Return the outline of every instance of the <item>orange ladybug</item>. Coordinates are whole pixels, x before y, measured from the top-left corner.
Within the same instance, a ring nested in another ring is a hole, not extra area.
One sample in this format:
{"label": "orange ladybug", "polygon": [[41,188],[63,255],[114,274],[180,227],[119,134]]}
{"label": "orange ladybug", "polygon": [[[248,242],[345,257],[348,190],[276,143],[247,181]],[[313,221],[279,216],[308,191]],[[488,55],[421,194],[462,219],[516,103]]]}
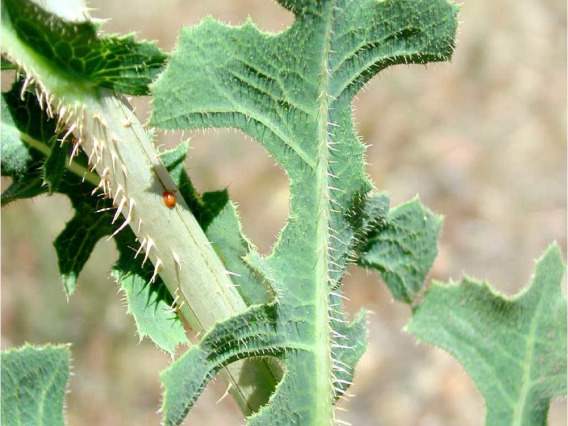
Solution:
{"label": "orange ladybug", "polygon": [[173,208],[176,204],[176,198],[174,194],[170,191],[166,190],[163,193],[163,201],[165,205],[169,208]]}

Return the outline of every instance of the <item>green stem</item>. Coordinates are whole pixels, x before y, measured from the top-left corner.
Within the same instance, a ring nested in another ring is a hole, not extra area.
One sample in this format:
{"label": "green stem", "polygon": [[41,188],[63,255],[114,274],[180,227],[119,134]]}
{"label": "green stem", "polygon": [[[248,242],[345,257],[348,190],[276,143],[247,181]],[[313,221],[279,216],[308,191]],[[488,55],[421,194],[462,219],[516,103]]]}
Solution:
{"label": "green stem", "polygon": [[[66,158],[66,168],[92,185],[96,187],[100,183],[100,178],[97,173],[90,171],[85,167],[81,165],[74,161],[71,161],[69,155]],[[29,134],[20,133],[20,139],[25,142],[31,147],[37,150],[43,154],[47,157],[51,154],[51,150],[48,145],[31,137]]]}
{"label": "green stem", "polygon": [[[181,313],[198,332],[207,331],[216,323],[246,310],[246,305],[227,274],[222,263],[186,204],[150,141],[145,130],[125,100],[114,96],[109,90],[94,88],[63,73],[47,59],[36,54],[33,48],[22,43],[11,26],[9,20],[2,17],[2,52],[34,79],[52,102],[52,108],[65,108],[65,112],[59,116],[70,127],[75,126],[74,133],[86,154],[94,161],[96,170],[101,178],[101,189],[121,207],[125,222],[134,231],[144,250],[168,289],[178,303]],[[266,402],[275,385],[278,372],[274,372],[263,360],[233,363],[222,372],[231,385],[231,392],[245,415],[255,411]],[[163,206],[162,195],[164,190],[173,191],[177,199],[176,207],[170,209]],[[46,9],[50,9],[49,0]]]}

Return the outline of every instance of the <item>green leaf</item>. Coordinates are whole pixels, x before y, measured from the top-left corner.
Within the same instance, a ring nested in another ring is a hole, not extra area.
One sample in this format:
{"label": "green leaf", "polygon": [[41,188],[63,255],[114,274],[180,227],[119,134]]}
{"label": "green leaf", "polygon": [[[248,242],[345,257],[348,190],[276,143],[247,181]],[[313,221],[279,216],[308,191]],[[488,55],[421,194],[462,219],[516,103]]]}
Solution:
{"label": "green leaf", "polygon": [[98,27],[90,22],[74,22],[66,21],[48,12],[29,0],[4,0],[2,4],[2,21],[9,21],[17,36],[22,42],[35,52],[39,61],[51,63],[58,72],[65,73],[68,79],[89,85],[106,87],[116,92],[135,95],[146,95],[148,85],[162,69],[166,56],[158,47],[148,42],[135,42],[133,35],[98,37]]}
{"label": "green leaf", "polygon": [[393,209],[386,215],[378,214],[376,218],[384,218],[373,225],[367,225],[368,230],[362,239],[363,243],[357,250],[357,261],[360,265],[379,271],[395,299],[410,304],[422,287],[426,276],[432,265],[437,255],[437,243],[441,222],[441,217],[434,214],[428,209],[422,206],[416,198]]}
{"label": "green leaf", "polygon": [[[76,210],[74,217],[54,242],[58,257],[58,262],[66,293],[71,294],[74,290],[77,278],[98,240],[113,232],[108,217],[94,214],[100,204],[109,205],[92,198],[88,184],[84,186],[79,176],[71,175],[62,180],[68,160],[69,144],[61,145],[57,138],[56,119],[50,119],[41,109],[35,96],[28,92],[23,92],[23,80],[18,80],[8,92],[3,94],[2,103],[2,133],[9,136],[2,140],[2,150],[8,153],[2,156],[2,175],[13,177],[13,183],[2,195],[2,206],[18,199],[30,198],[48,192],[58,191],[69,196]],[[86,172],[86,159],[81,156],[74,161]]]}
{"label": "green leaf", "polygon": [[30,198],[40,195],[46,192],[47,188],[43,186],[43,180],[39,174],[35,175],[35,177],[33,174],[22,180],[16,180],[1,194],[1,203],[2,207],[16,200]]}
{"label": "green leaf", "polygon": [[137,246],[134,234],[129,229],[125,229],[114,237],[120,252],[120,256],[112,271],[115,279],[121,283],[122,289],[125,293],[129,312],[134,317],[140,338],[148,337],[154,341],[156,345],[173,356],[178,345],[189,343],[185,330],[177,312],[173,307],[173,299],[159,276],[152,282],[154,270],[150,263],[141,264],[143,255],[135,259],[132,247]]}
{"label": "green leaf", "polygon": [[67,161],[68,163],[68,156],[70,155],[69,144],[60,144],[55,141],[51,145],[51,151],[47,158],[43,167],[44,174],[43,175],[43,182],[47,185],[49,194],[55,192],[58,187],[61,183],[63,179]]}
{"label": "green leaf", "polygon": [[[125,293],[129,312],[133,315],[140,338],[149,337],[157,346],[173,355],[177,346],[188,342],[184,327],[177,313],[173,307],[173,299],[160,278],[156,277],[155,281],[151,283],[155,268],[148,262],[143,265],[143,256],[135,257],[136,237],[130,228],[124,228],[114,237],[120,256],[113,268],[113,275]],[[75,212],[74,216],[54,242],[58,257],[59,270],[62,276],[65,288],[68,295],[73,292],[78,277],[98,241],[115,232],[122,223],[114,221],[114,209],[111,201],[95,198],[89,193],[93,188],[83,183],[72,185],[67,181],[59,190],[71,199]],[[107,211],[97,212],[101,209]],[[79,180],[76,176],[73,180]]]}
{"label": "green leaf", "polygon": [[[342,315],[338,315],[336,310],[335,319],[331,323],[336,339],[337,344],[332,349],[333,371],[333,382],[335,399],[341,398],[352,383],[356,366],[359,360],[367,349],[366,326],[366,312],[361,310],[352,323],[347,323]],[[340,298],[336,297],[332,297],[330,305],[335,306],[340,303]]]}
{"label": "green leaf", "polygon": [[[2,147],[2,175],[17,178],[24,177],[30,168],[40,166],[43,158],[50,153],[50,147],[53,143],[56,132],[56,120],[48,118],[37,105],[37,99],[29,93],[23,90],[23,82],[20,78],[12,86],[8,92],[2,93],[1,104],[1,113],[2,121],[1,125]],[[28,144],[23,143],[21,139],[22,135],[28,135],[31,140],[38,142],[35,149],[31,150]]]}
{"label": "green leaf", "polygon": [[[49,117],[42,111],[35,96],[31,93],[25,90],[24,81],[20,78],[12,86],[11,90],[2,94],[2,176],[8,176],[13,178],[13,183],[2,195],[2,206],[17,199],[29,198],[47,192],[53,193],[61,183],[68,164],[70,152],[69,145],[57,139],[60,135],[57,126],[57,120]],[[82,160],[82,167],[85,168],[86,162],[85,158],[79,158],[76,163]]]}
{"label": "green leaf", "polygon": [[242,234],[241,224],[234,204],[228,202],[211,223],[206,230],[206,234],[230,275],[244,301],[249,305],[264,303],[270,300],[271,288],[262,275],[256,271],[246,261],[247,255],[254,249],[254,245]]}
{"label": "green leaf", "polygon": [[[44,185],[44,155],[49,155],[51,151],[50,144],[53,140],[55,133],[55,120],[48,120],[37,106],[37,102],[33,96],[25,92],[21,101],[22,81],[17,81],[12,87],[10,91],[2,94],[1,103],[2,122],[1,127],[2,145],[1,168],[2,176],[12,177],[12,183],[2,194],[2,207],[15,200],[29,198],[39,195],[48,191],[48,187]],[[20,139],[22,134],[29,135],[30,139],[37,142],[36,149],[32,149]]]}
{"label": "green leaf", "polygon": [[17,67],[9,61],[2,55],[0,65],[0,67],[2,71],[11,70],[17,70]]}
{"label": "green leaf", "polygon": [[3,94],[0,99],[1,113],[1,137],[2,145],[1,168],[3,176],[18,176],[21,172],[26,172],[29,167],[28,164],[34,160],[33,155],[20,139],[20,131],[17,125],[22,121],[13,119],[10,109],[10,99],[14,100],[13,105],[17,105],[18,94],[13,91]]}
{"label": "green leaf", "polygon": [[567,313],[566,300],[561,291],[561,283],[565,268],[559,247],[554,243],[537,262],[531,284],[512,299],[497,294],[487,283],[482,283],[466,278],[459,285],[434,283],[426,294],[423,302],[414,312],[407,330],[423,342],[433,344],[451,353],[463,366],[484,396],[487,411],[486,424],[491,426],[506,425],[545,425],[550,400],[567,394]]}
{"label": "green leaf", "polygon": [[[263,33],[251,21],[240,27],[230,27],[207,17],[199,26],[184,28],[165,70],[151,86],[154,99],[151,123],[166,129],[196,129],[212,127],[233,127],[241,130],[259,142],[285,170],[290,182],[290,210],[287,222],[270,256],[261,256],[251,247],[244,247],[246,264],[270,286],[277,312],[275,329],[293,346],[300,343],[306,350],[296,351],[285,349],[276,355],[284,365],[286,371],[269,403],[248,420],[250,424],[330,424],[333,420],[333,400],[346,389],[333,382],[334,362],[331,355],[349,358],[349,376],[364,345],[359,319],[348,338],[355,344],[357,356],[347,357],[331,350],[341,344],[341,335],[329,324],[344,321],[341,303],[329,303],[340,296],[340,284],[348,264],[356,259],[355,247],[364,246],[363,258],[372,257],[376,249],[385,252],[385,247],[373,245],[375,234],[371,233],[369,247],[365,246],[366,232],[352,218],[364,216],[360,210],[366,204],[355,201],[368,197],[373,187],[364,172],[364,147],[357,138],[352,121],[351,101],[356,92],[379,71],[390,65],[448,60],[454,47],[457,7],[445,0],[389,0],[311,1],[291,0],[279,2],[295,13],[296,20],[291,27],[278,34]],[[397,297],[410,298],[429,263],[432,248],[424,249],[411,237],[412,248],[424,254],[419,265],[408,266],[408,252],[394,246],[392,236],[389,257],[381,259]],[[433,225],[421,226],[403,208],[393,211],[390,224],[384,231],[385,242],[391,230],[432,234]],[[171,394],[190,395],[185,402],[189,408],[200,388],[184,389],[181,381],[178,389],[170,389]],[[202,364],[196,363],[194,375],[205,378],[211,376]],[[407,234],[397,244],[409,243]],[[397,265],[392,275],[389,268]]]}
{"label": "green leaf", "polygon": [[277,310],[273,304],[265,304],[251,307],[243,313],[216,324],[202,339],[198,345],[194,345],[181,357],[173,363],[162,373],[161,378],[165,389],[163,406],[164,412],[164,424],[169,425],[177,425],[182,422],[187,413],[207,384],[221,368],[232,362],[249,357],[256,357],[269,355],[273,356],[283,352],[285,344],[289,349],[298,350],[302,349],[290,343],[276,328],[278,324],[276,320]]}
{"label": "green leaf", "polygon": [[47,346],[38,348],[27,345],[21,348],[5,351],[0,354],[2,379],[1,384],[1,406],[2,412],[1,421],[2,425],[45,425],[56,426],[64,424],[63,405],[69,373],[69,366],[70,354],[67,346]]}
{"label": "green leaf", "polygon": [[74,291],[79,274],[86,263],[99,240],[113,233],[114,228],[111,223],[112,215],[96,213],[99,208],[111,208],[111,203],[103,200],[98,200],[90,195],[83,184],[76,178],[70,178],[59,188],[60,192],[67,195],[71,200],[74,210],[74,217],[65,225],[65,229],[61,232],[53,243],[57,253],[59,270],[62,278],[66,294],[71,295]]}

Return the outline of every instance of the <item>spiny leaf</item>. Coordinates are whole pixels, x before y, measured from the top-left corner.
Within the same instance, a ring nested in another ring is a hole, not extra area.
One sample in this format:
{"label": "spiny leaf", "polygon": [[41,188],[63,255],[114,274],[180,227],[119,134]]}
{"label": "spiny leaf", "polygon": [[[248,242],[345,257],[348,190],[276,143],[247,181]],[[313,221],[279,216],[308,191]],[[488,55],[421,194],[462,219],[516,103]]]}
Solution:
{"label": "spiny leaf", "polygon": [[15,425],[51,425],[56,426],[64,424],[63,407],[66,388],[69,375],[69,368],[70,354],[67,346],[46,346],[38,348],[27,345],[21,348],[5,351],[0,354],[1,372],[2,379],[1,384],[1,424],[6,426]]}
{"label": "spiny leaf", "polygon": [[[2,101],[3,120],[2,125],[3,133],[10,132],[10,137],[2,141],[2,150],[6,148],[10,155],[2,158],[2,174],[13,178],[13,183],[2,195],[2,206],[17,199],[29,198],[48,192],[58,191],[69,196],[76,210],[76,214],[56,240],[54,244],[58,255],[59,268],[67,294],[71,294],[74,290],[77,277],[87,260],[97,241],[104,236],[113,232],[107,217],[91,214],[96,210],[97,200],[91,197],[86,186],[82,184],[80,177],[71,175],[66,180],[62,180],[69,151],[69,143],[62,147],[57,139],[56,119],[49,119],[41,109],[35,96],[28,92],[21,93],[24,83],[20,80],[15,83],[10,91],[3,94]],[[75,161],[84,166],[87,161],[83,158],[79,158]],[[23,142],[20,137],[25,137],[30,143]]]}
{"label": "spiny leaf", "polygon": [[362,239],[363,243],[357,250],[357,261],[360,265],[379,271],[395,299],[411,304],[417,293],[422,288],[426,275],[430,269],[437,254],[437,242],[442,219],[420,204],[418,200],[414,199],[391,210],[385,215],[377,215],[376,218],[383,218],[379,222],[371,226],[367,225],[368,229]]}
{"label": "spiny leaf", "polygon": [[133,36],[110,36],[102,38],[97,35],[98,28],[91,22],[83,22],[79,23],[66,21],[44,10],[30,0],[4,0],[2,4],[2,20],[9,20],[17,35],[26,45],[33,46],[34,52],[44,60],[51,62],[60,72],[65,73],[70,80],[78,80],[85,84],[106,87],[116,92],[135,95],[147,94],[147,86],[161,70],[166,56],[158,47],[148,42],[135,42]]}
{"label": "spiny leaf", "polygon": [[[305,351],[284,351],[276,356],[285,364],[286,372],[270,402],[249,419],[250,424],[327,424],[333,421],[332,403],[337,395],[330,384],[333,372],[332,347],[340,344],[329,323],[334,320],[344,321],[341,304],[329,305],[333,294],[339,296],[341,280],[357,246],[366,247],[366,233],[354,224],[353,217],[360,215],[354,201],[367,196],[373,187],[364,173],[364,148],[353,130],[351,100],[364,83],[380,70],[390,65],[447,60],[453,51],[457,7],[444,0],[374,0],[326,1],[291,0],[279,2],[294,12],[296,19],[291,27],[278,34],[264,34],[251,21],[240,27],[230,27],[207,17],[200,25],[183,29],[176,50],[172,55],[165,70],[150,87],[155,96],[151,122],[166,129],[195,129],[211,127],[233,127],[241,130],[257,140],[285,170],[290,181],[290,210],[287,222],[271,255],[261,257],[251,246],[245,260],[271,287],[277,309],[278,332],[288,333],[283,339],[304,344]],[[415,291],[416,281],[427,261],[416,270],[408,274],[406,252],[391,252],[401,259],[387,258],[388,265],[399,264],[396,275],[388,280],[395,282],[399,293]],[[358,350],[364,346],[358,321],[351,338]],[[179,382],[179,387],[168,392],[189,395],[185,403],[192,403],[195,390],[189,391]],[[350,375],[358,357],[346,357]],[[413,226],[407,219],[397,219],[393,225]],[[204,370],[194,374],[206,378],[210,375]],[[406,274],[402,286],[400,269]]]}
{"label": "spiny leaf", "polygon": [[62,181],[64,176],[66,164],[68,160],[68,156],[70,155],[69,144],[64,145],[55,141],[51,146],[51,151],[47,158],[43,167],[43,182],[47,185],[49,194],[55,192]]}
{"label": "spiny leaf", "polygon": [[561,291],[561,283],[565,268],[559,247],[554,243],[537,262],[531,284],[512,299],[497,294],[487,283],[482,283],[466,278],[459,285],[434,283],[427,292],[423,302],[415,311],[407,329],[421,341],[436,345],[452,354],[464,367],[484,396],[487,411],[486,424],[491,426],[506,425],[545,425],[550,400],[567,394],[567,313],[566,300]]}
{"label": "spiny leaf", "polygon": [[299,346],[290,348],[291,344],[276,328],[279,324],[276,320],[277,310],[273,304],[253,306],[243,313],[239,315],[218,323],[201,340],[198,345],[194,345],[181,357],[167,368],[161,376],[165,390],[163,406],[164,410],[164,422],[167,426],[180,424],[207,384],[221,368],[232,362],[249,357],[253,357],[282,354],[285,346],[289,349],[301,350]]}
{"label": "spiny leaf", "polygon": [[[17,109],[19,92],[18,94],[13,89],[11,92],[3,93],[0,99],[1,111],[1,134],[2,148],[1,165],[2,175],[17,178],[23,176],[30,167],[30,163],[34,162],[38,162],[41,157],[39,154],[29,150],[20,140],[20,130],[18,126],[28,122],[28,120],[23,120],[21,115]],[[27,109],[23,108],[21,111],[27,114]],[[17,117],[13,119],[12,112]]]}
{"label": "spiny leaf", "polygon": [[141,255],[138,259],[134,258],[134,248],[137,244],[134,234],[130,229],[125,229],[115,236],[120,255],[112,271],[114,278],[119,282],[126,295],[128,310],[134,317],[140,338],[148,337],[153,340],[156,345],[173,356],[178,345],[189,343],[182,323],[177,313],[173,308],[173,299],[159,276],[155,277],[155,281],[151,282],[153,275],[153,267],[149,262],[142,266]]}
{"label": "spiny leaf", "polygon": [[[331,324],[333,331],[336,336],[336,345],[332,349],[334,397],[336,400],[342,397],[352,383],[356,366],[359,360],[367,349],[366,326],[366,312],[361,310],[352,323],[347,323],[344,317],[336,315]],[[332,296],[330,304],[334,307],[340,303],[340,298]]]}
{"label": "spiny leaf", "polygon": [[110,208],[112,204],[104,200],[98,200],[90,195],[82,183],[76,182],[77,178],[69,177],[63,185],[59,188],[59,192],[67,195],[71,200],[74,210],[74,217],[66,223],[64,230],[59,234],[53,244],[57,252],[59,270],[62,278],[66,294],[70,295],[74,292],[79,274],[85,265],[99,240],[113,233],[114,228],[111,223],[112,214],[96,214],[98,209]]}
{"label": "spiny leaf", "polygon": [[[12,184],[2,193],[1,204],[4,206],[18,199],[30,198],[48,192],[50,188],[45,184],[46,170],[44,166],[45,159],[40,150],[49,156],[55,135],[55,120],[47,120],[38,108],[34,107],[35,99],[29,94],[24,94],[24,101],[20,101],[20,94],[22,87],[22,81],[15,83],[10,91],[2,94],[1,104],[2,108],[2,153],[1,162],[2,176],[12,177]],[[20,140],[22,133],[27,134],[33,139],[39,141],[47,141],[43,144],[39,142],[34,150]],[[59,181],[54,173],[54,184]],[[63,173],[58,166],[58,173]]]}
{"label": "spiny leaf", "polygon": [[43,180],[39,173],[29,175],[26,179],[19,180],[15,180],[7,189],[2,192],[1,199],[2,207],[16,200],[30,198],[40,195],[46,192],[47,190],[43,185]]}
{"label": "spiny leaf", "polygon": [[[14,83],[10,91],[2,93],[1,104],[2,123],[1,121],[2,150],[1,163],[2,176],[8,176],[13,178],[13,184],[2,195],[2,202],[3,206],[16,199],[32,197],[48,191],[44,184],[43,176],[45,173],[43,166],[45,156],[51,154],[51,147],[55,139],[56,120],[49,119],[45,116],[37,105],[37,100],[30,93],[24,93],[21,99],[23,83],[20,79]],[[37,141],[34,149],[21,141],[21,134],[29,136],[30,140]]]}

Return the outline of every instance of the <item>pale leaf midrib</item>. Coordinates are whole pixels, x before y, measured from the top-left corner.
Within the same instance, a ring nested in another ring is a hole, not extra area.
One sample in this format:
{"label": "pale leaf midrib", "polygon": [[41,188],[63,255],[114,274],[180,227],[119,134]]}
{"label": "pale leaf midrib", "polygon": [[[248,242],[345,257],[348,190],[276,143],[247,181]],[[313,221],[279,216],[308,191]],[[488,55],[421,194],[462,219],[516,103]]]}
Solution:
{"label": "pale leaf midrib", "polygon": [[515,426],[523,424],[525,409],[531,386],[532,367],[534,360],[534,347],[533,343],[536,338],[537,329],[539,325],[541,309],[540,308],[544,298],[544,292],[541,292],[535,310],[535,314],[532,318],[529,334],[527,338],[527,345],[525,350],[524,363],[526,367],[523,371],[521,391],[520,389],[518,404],[515,407],[513,422]]}
{"label": "pale leaf midrib", "polygon": [[317,373],[316,377],[317,385],[317,405],[316,418],[319,424],[333,424],[333,399],[331,383],[332,372],[331,359],[331,346],[329,324],[329,256],[330,196],[329,171],[328,124],[330,100],[328,91],[329,77],[329,58],[335,2],[330,2],[327,11],[322,15],[325,25],[325,36],[322,51],[320,70],[321,83],[319,97],[317,152],[316,184],[317,188],[317,212],[316,237],[317,248],[315,307],[315,322],[314,327],[316,339],[315,344],[316,363]]}

